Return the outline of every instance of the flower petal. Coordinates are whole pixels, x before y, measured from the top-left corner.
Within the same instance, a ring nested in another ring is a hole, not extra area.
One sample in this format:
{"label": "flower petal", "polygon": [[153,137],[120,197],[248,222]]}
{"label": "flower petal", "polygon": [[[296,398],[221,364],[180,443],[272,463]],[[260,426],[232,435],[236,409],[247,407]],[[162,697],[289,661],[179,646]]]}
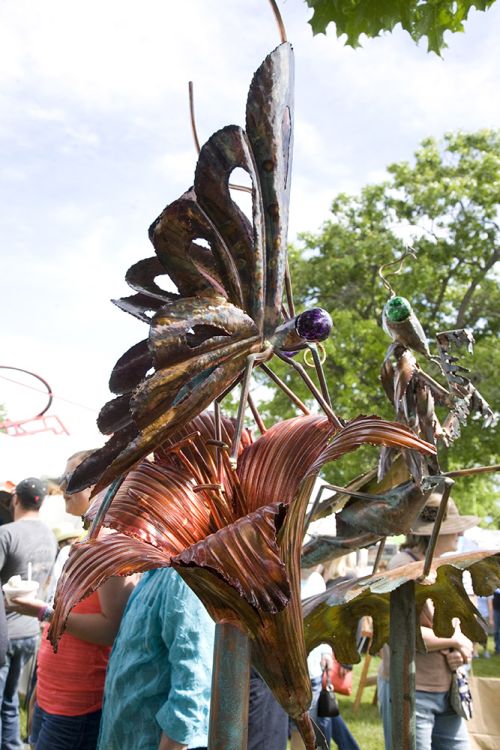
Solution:
{"label": "flower petal", "polygon": [[293,500],[299,485],[326,447],[328,439],[336,430],[329,422],[326,417],[309,415],[291,419],[275,424],[243,453],[238,463],[237,471],[249,511],[262,505],[280,502],[287,504]]}
{"label": "flower petal", "polygon": [[170,564],[170,556],[166,556],[162,550],[140,541],[118,533],[109,533],[100,538],[74,544],[67,562],[59,579],[56,592],[54,616],[49,629],[48,636],[56,650],[58,641],[64,630],[68,616],[75,605],[101,586],[111,576],[125,576],[155,568],[166,567]]}
{"label": "flower petal", "polygon": [[290,586],[284,565],[279,553],[276,537],[282,525],[285,514],[282,504],[262,508],[240,519],[187,549],[171,561],[176,569],[180,566],[202,568],[215,572],[213,586],[214,608],[217,607],[219,578],[223,579],[230,585],[255,608],[264,612],[275,613],[283,609],[288,603],[290,596]]}
{"label": "flower petal", "polygon": [[[177,555],[188,546],[194,544],[216,530],[210,511],[198,493],[194,492],[192,477],[187,471],[173,466],[165,467],[146,460],[137,467],[128,473],[118,490],[103,520],[103,525],[124,533],[161,549],[166,556]],[[86,520],[92,521],[97,513],[100,502],[94,502],[86,516]]]}
{"label": "flower petal", "polygon": [[408,428],[399,423],[386,421],[376,416],[358,416],[337,432],[310,469],[308,473],[317,473],[325,463],[335,460],[347,453],[352,451],[365,444],[393,446],[415,450],[428,455],[435,455],[436,447],[420,439]]}

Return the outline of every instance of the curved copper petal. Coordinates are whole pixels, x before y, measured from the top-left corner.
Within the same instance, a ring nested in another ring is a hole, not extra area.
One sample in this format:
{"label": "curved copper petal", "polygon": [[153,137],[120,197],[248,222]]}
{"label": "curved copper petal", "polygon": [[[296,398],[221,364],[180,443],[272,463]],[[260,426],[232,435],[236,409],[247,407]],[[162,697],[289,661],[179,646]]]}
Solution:
{"label": "curved copper petal", "polygon": [[435,455],[436,447],[420,439],[408,428],[398,423],[386,421],[376,416],[359,416],[346,424],[347,425],[336,433],[310,470],[311,473],[319,471],[325,463],[335,460],[346,453],[356,450],[362,444],[393,446],[415,450],[428,455]]}
{"label": "curved copper petal", "polygon": [[431,577],[425,581],[420,581],[425,561],[416,562],[390,571],[354,581],[346,581],[304,602],[304,619],[307,650],[323,642],[331,643],[340,662],[354,663],[360,660],[356,645],[356,628],[361,615],[370,615],[373,619],[374,638],[370,650],[374,655],[389,638],[389,601],[390,593],[408,581],[416,581],[415,595],[419,612],[427,599],[432,599],[435,606],[433,629],[438,636],[450,637],[454,630],[452,620],[457,616],[460,620],[462,632],[472,640],[482,642],[486,637],[485,626],[463,585],[462,574],[465,569],[470,572],[475,593],[482,596],[490,595],[500,584],[500,553],[491,551],[478,551],[438,558],[433,561]]}
{"label": "curved copper petal", "polygon": [[282,525],[285,514],[283,505],[265,506],[227,526],[187,549],[171,561],[176,568],[181,566],[203,568],[216,573],[214,584],[214,608],[218,598],[218,578],[222,578],[239,592],[250,604],[258,610],[274,614],[286,607],[290,597],[290,587],[283,562],[279,553],[276,537]]}
{"label": "curved copper petal", "polygon": [[102,434],[112,434],[132,424],[132,417],[130,413],[130,403],[131,393],[128,392],[109,401],[101,408],[97,420],[97,425]]}
{"label": "curved copper petal", "polygon": [[249,510],[253,510],[263,504],[270,504],[276,502],[291,503],[298,489],[299,485],[326,447],[328,439],[336,430],[324,416],[307,415],[283,421],[274,425],[245,451],[239,459],[237,471]]}
{"label": "curved copper petal", "polygon": [[[93,453],[79,465],[72,474],[68,483],[68,487],[67,491],[71,493],[77,492],[96,483],[96,479],[104,473],[106,469],[137,436],[138,432],[137,427],[133,423],[128,425],[111,436],[104,446]],[[101,489],[103,489],[113,480],[111,479],[96,490],[95,494]]]}
{"label": "curved copper petal", "polygon": [[[159,548],[169,557],[196,543],[217,529],[209,507],[203,500],[202,496],[194,491],[192,477],[187,471],[172,466],[164,467],[145,460],[128,473],[118,490],[104,518],[103,525],[138,539]],[[95,501],[86,515],[86,520],[92,521],[97,513],[100,503]]]}
{"label": "curved copper petal", "polygon": [[73,607],[97,589],[111,576],[127,576],[131,574],[169,565],[170,557],[165,556],[165,552],[141,541],[118,533],[111,533],[97,539],[75,543],[58,582],[54,604],[54,615],[49,629],[48,636],[56,651],[58,641],[64,630],[67,619]]}

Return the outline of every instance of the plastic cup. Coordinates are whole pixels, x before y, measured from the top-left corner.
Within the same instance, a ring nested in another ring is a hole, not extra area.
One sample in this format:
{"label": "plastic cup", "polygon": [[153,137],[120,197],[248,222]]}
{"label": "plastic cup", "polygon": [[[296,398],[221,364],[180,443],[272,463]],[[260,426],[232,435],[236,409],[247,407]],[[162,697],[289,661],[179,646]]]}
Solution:
{"label": "plastic cup", "polygon": [[39,587],[39,583],[34,580],[26,581],[21,581],[22,585],[14,586],[8,583],[4,584],[2,587],[8,605],[12,604],[12,599],[35,593]]}

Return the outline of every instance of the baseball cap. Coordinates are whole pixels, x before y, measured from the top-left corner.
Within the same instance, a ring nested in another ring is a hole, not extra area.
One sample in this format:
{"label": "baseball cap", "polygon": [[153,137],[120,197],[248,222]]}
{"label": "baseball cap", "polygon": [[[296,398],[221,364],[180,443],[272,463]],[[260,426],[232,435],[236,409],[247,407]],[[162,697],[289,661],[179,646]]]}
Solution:
{"label": "baseball cap", "polygon": [[36,506],[40,506],[48,491],[47,483],[40,479],[32,477],[24,479],[16,485],[15,492],[23,502]]}

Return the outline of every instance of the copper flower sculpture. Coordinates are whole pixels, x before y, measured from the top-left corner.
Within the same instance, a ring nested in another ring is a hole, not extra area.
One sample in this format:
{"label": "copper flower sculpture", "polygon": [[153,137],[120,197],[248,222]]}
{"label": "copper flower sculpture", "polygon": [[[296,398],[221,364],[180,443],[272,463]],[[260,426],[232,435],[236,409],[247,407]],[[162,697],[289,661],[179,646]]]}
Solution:
{"label": "copper flower sculpture", "polygon": [[[70,492],[94,484],[101,490],[165,440],[174,431],[243,379],[243,392],[233,452],[235,458],[252,369],[277,354],[301,372],[319,403],[337,427],[341,426],[321,392],[288,354],[327,338],[333,324],[327,312],[318,307],[295,316],[290,285],[287,289],[288,310],[282,305],[286,272],[288,207],[290,190],[293,131],[293,53],[287,42],[270,54],[255,73],[248,95],[246,111],[246,131],[232,124],[215,133],[200,150],[193,187],[168,206],[149,229],[156,256],[139,261],[126,273],[126,280],[137,294],[115,301],[117,305],[150,325],[149,338],[135,345],[119,359],[110,376],[110,390],[118,396],[103,406],[97,422],[102,433],[112,435],[105,446],[79,465],[69,483]],[[243,168],[252,180],[253,217],[251,222],[230,197],[229,179],[234,168]],[[160,288],[155,279],[165,275],[178,291],[170,293]]]}
{"label": "copper flower sculpture", "polygon": [[[110,576],[172,565],[195,591],[217,622],[232,623],[249,635],[252,643],[252,660],[284,708],[297,723],[308,750],[317,747],[314,730],[307,712],[311,698],[302,622],[299,563],[305,511],[314,479],[322,466],[365,443],[405,447],[431,454],[435,449],[413,435],[406,427],[374,417],[358,417],[339,430],[324,416],[303,416],[277,423],[252,444],[248,432],[243,432],[236,472],[231,467],[226,450],[219,460],[213,439],[214,415],[203,413],[181,429],[158,450],[153,461],[145,460],[126,476],[104,518],[104,524],[117,532],[76,544],[58,585],[55,614],[49,635],[55,645],[71,608]],[[223,440],[230,445],[235,427],[229,419],[222,419]],[[90,517],[97,513],[93,506]]]}

